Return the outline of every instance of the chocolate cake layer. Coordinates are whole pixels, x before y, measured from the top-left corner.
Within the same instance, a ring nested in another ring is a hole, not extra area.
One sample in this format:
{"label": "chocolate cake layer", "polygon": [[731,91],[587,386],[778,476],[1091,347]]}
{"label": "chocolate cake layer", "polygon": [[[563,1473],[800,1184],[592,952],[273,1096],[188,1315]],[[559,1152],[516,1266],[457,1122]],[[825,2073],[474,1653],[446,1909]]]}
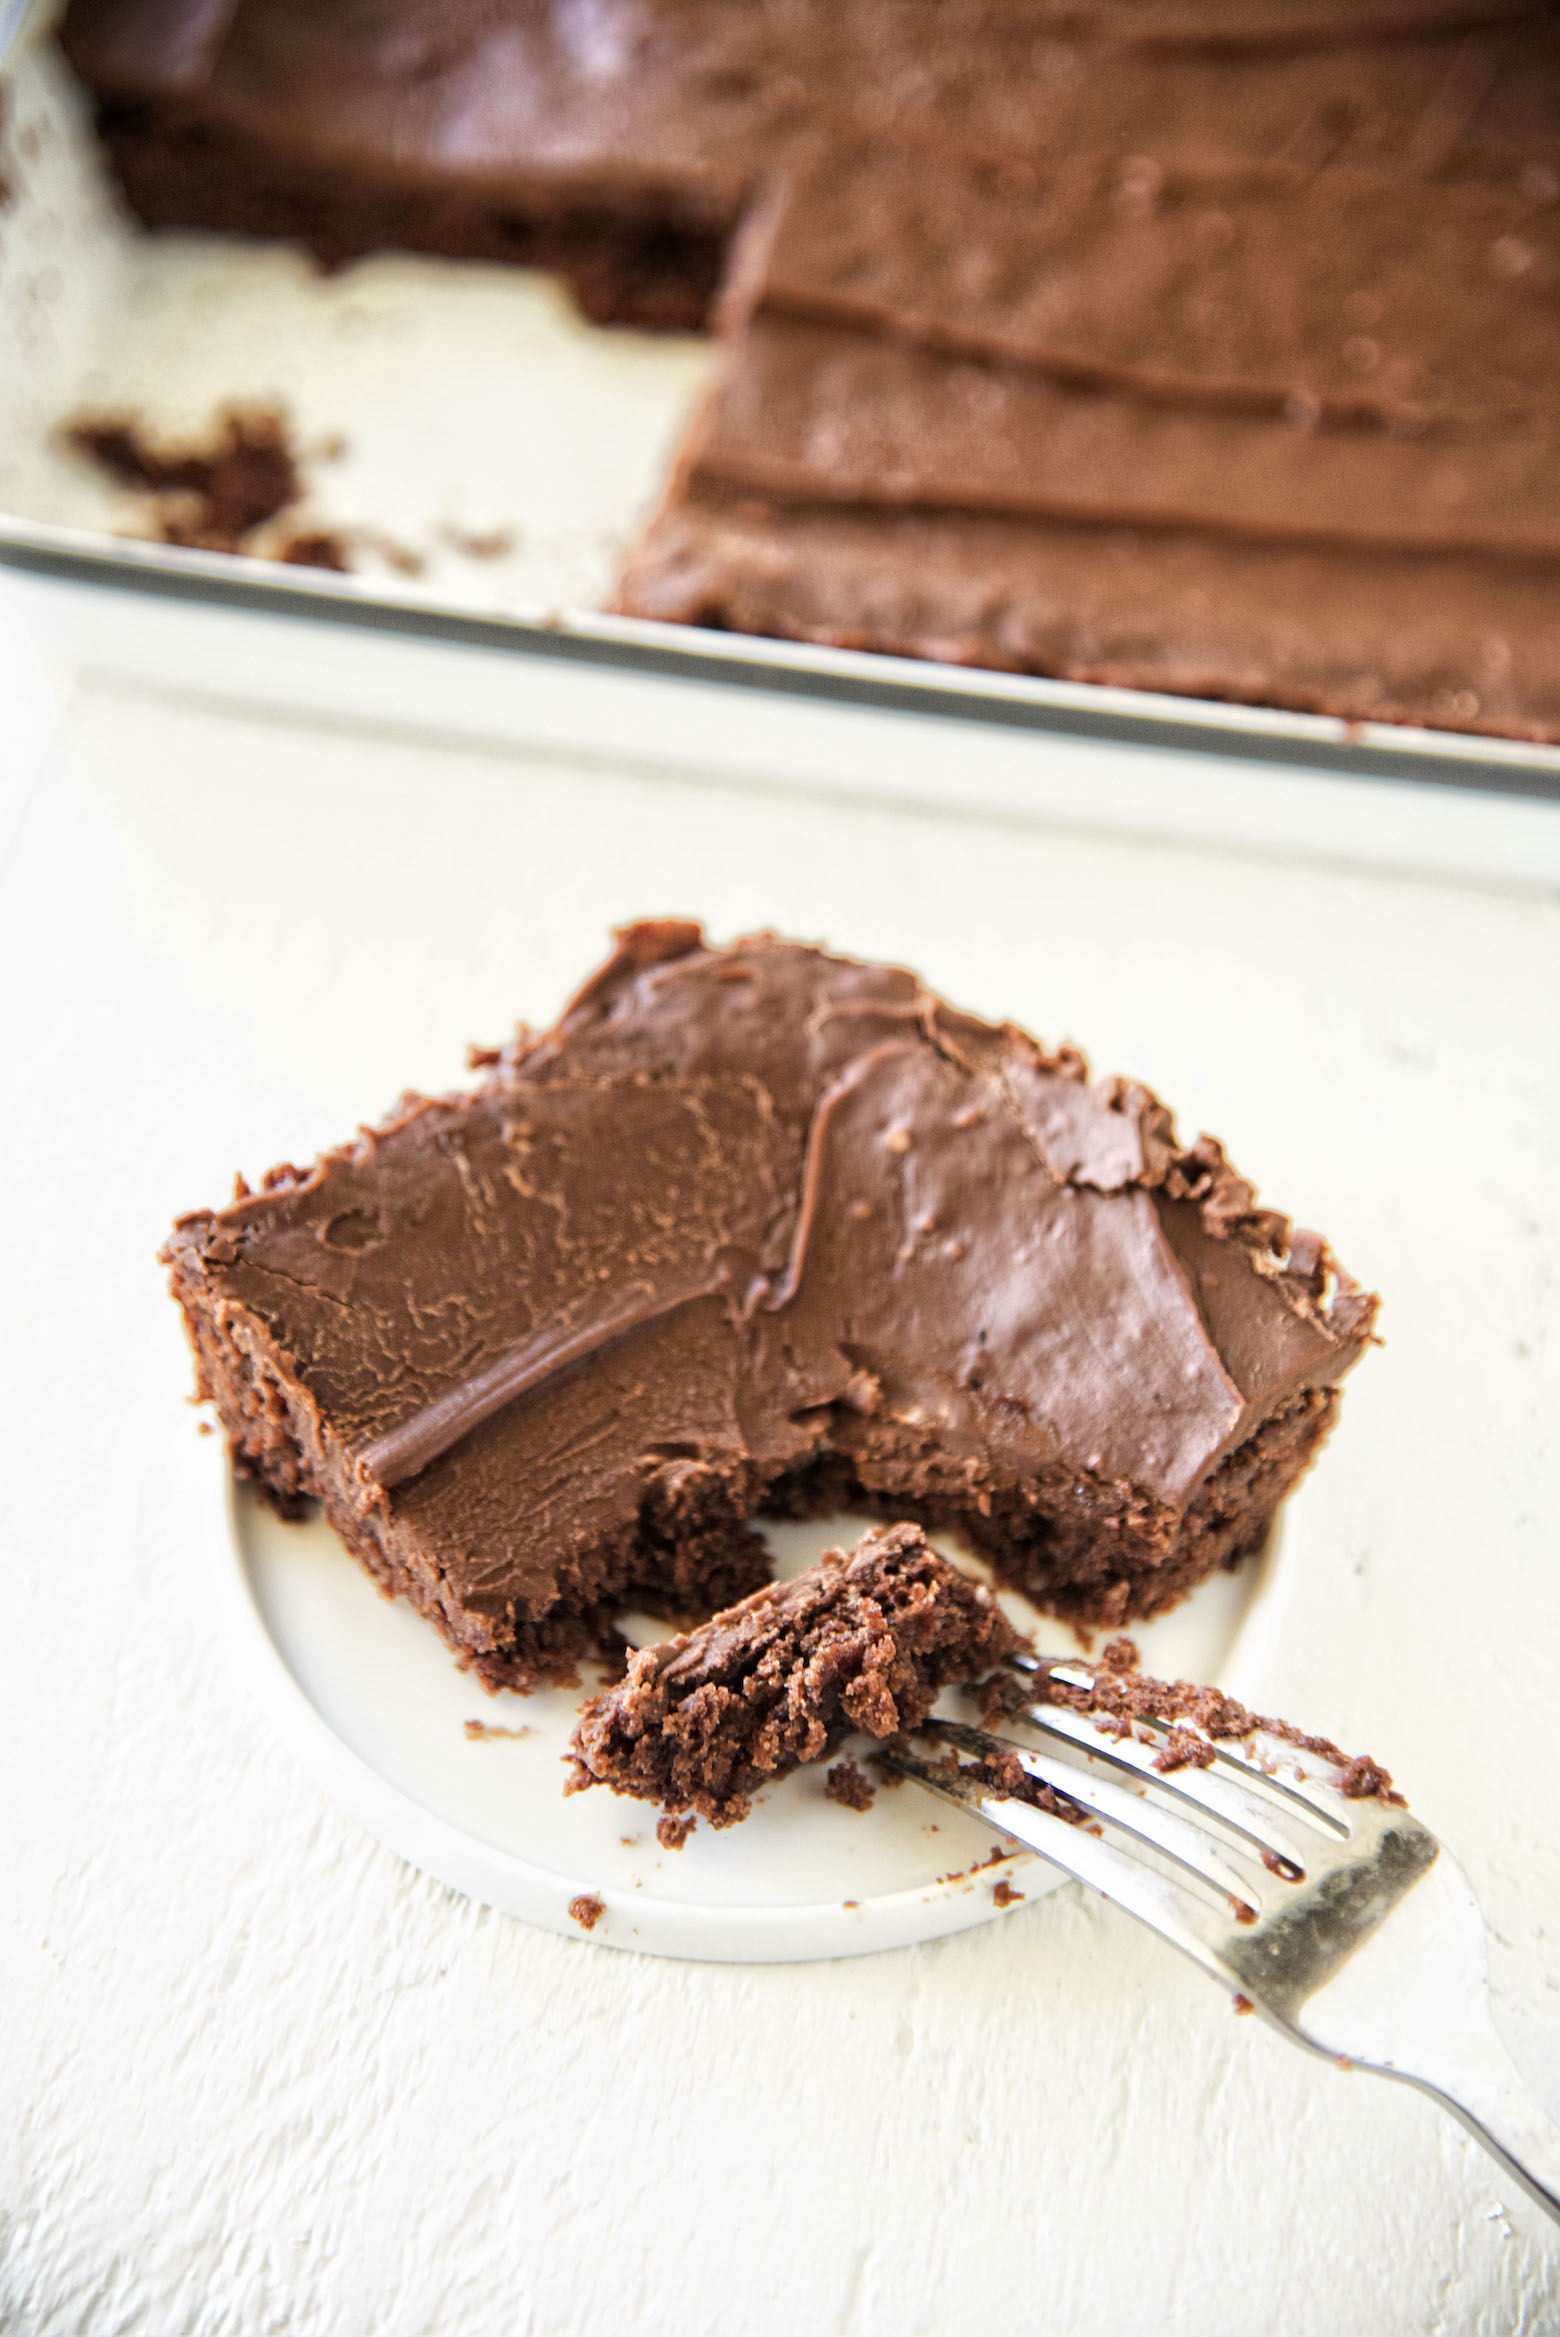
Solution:
{"label": "chocolate cake layer", "polygon": [[68,57],[99,100],[102,131],[133,208],[145,222],[299,238],[332,263],[388,245],[561,268],[596,316],[679,325],[703,319],[726,239],[763,174],[794,157],[799,136],[885,130],[948,154],[1005,159],[1026,169],[1062,154],[1221,162],[1308,173],[1328,163],[1514,180],[1539,157],[1560,162],[1553,98],[1560,62],[1539,11],[1519,5],[1236,8],[1014,5],[1008,0],[801,0],[739,8],[720,0],[618,0],[617,6],[389,0],[343,12],[293,0],[71,0],[62,31]]}
{"label": "chocolate cake layer", "polygon": [[1013,164],[980,165],[915,148],[830,141],[818,163],[790,175],[758,275],[765,312],[830,321],[978,359],[1006,359],[1095,385],[1113,383],[1158,396],[1350,418],[1491,419],[1560,410],[1560,209],[1518,189],[1425,185],[1345,170],[1259,181],[1214,170],[1167,175],[1138,159],[1037,171],[1033,189],[1015,188]]}
{"label": "chocolate cake layer", "polygon": [[1527,555],[1560,553],[1560,417],[1525,418],[1504,429],[1420,435],[1167,405],[1156,399],[1098,394],[1025,367],[960,359],[834,326],[759,314],[728,350],[719,385],[685,455],[685,479],[800,502],[951,509],[1153,526],[1189,527],[1261,540]]}
{"label": "chocolate cake layer", "polygon": [[1168,1605],[1205,1572],[1253,1548],[1327,1429],[1341,1378],[1367,1344],[1375,1304],[1337,1274],[1322,1244],[1261,1209],[1209,1138],[1185,1147],[1148,1090],[1116,1081],[1090,1086],[1082,1058],[953,1011],[906,974],[761,936],[717,951],[690,925],[633,926],[552,1033],[517,1038],[472,1095],[406,1102],[388,1122],[305,1172],[286,1167],[224,1209],[182,1219],[166,1251],[199,1362],[240,1465],[285,1506],[311,1494],[386,1588],[407,1593],[491,1684],[565,1672],[626,1599],[684,1611],[724,1604],[763,1579],[753,1514],[862,1501],[966,1532],[1020,1588],[1069,1613],[1114,1621]]}
{"label": "chocolate cake layer", "polygon": [[1543,10],[1483,30],[1421,24],[1413,37],[1372,38],[1372,20],[1361,10],[1335,43],[1248,48],[1207,42],[1143,49],[1044,37],[1000,1],[973,21],[952,9],[938,13],[946,37],[909,43],[895,37],[902,19],[885,11],[860,13],[862,69],[826,94],[832,120],[878,137],[915,143],[929,153],[1005,162],[1040,175],[1068,156],[1144,161],[1161,170],[1238,167],[1292,179],[1335,168],[1438,181],[1473,179],[1517,188],[1528,171],[1560,165],[1560,29]]}
{"label": "chocolate cake layer", "polygon": [[853,1730],[883,1739],[921,1725],[942,1687],[976,1682],[1019,1643],[990,1593],[936,1555],[914,1525],[899,1524],[869,1533],[850,1555],[835,1550],[802,1576],[760,1590],[695,1630],[634,1654],[623,1681],[585,1705],[572,1740],[576,1789],[599,1783],[677,1812],[693,1810],[719,1828],[744,1819],[758,1788],[828,1754]]}
{"label": "chocolate cake layer", "polygon": [[779,505],[712,488],[673,498],[631,556],[620,585],[621,606],[644,617],[1085,682],[1224,699],[1354,719],[1415,723],[1545,742],[1560,742],[1560,644],[1553,617],[1560,595],[1560,564],[1271,546],[1177,531],[1108,530],[998,516]]}

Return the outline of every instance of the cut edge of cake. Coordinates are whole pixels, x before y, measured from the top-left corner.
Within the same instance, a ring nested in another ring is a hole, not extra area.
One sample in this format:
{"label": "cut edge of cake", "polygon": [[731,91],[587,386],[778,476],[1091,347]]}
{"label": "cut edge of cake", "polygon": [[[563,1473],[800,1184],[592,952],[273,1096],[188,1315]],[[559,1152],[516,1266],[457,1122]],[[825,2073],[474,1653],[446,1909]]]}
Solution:
{"label": "cut edge of cake", "polygon": [[931,1550],[918,1526],[902,1523],[869,1531],[850,1554],[836,1549],[800,1576],[766,1586],[693,1631],[641,1650],[631,1658],[624,1680],[584,1705],[571,1743],[574,1770],[568,1791],[604,1783],[620,1794],[656,1802],[674,1816],[691,1810],[719,1829],[747,1817],[759,1788],[829,1755],[853,1732],[882,1741],[920,1726],[943,1687],[976,1683],[1020,1643],[990,1591]]}

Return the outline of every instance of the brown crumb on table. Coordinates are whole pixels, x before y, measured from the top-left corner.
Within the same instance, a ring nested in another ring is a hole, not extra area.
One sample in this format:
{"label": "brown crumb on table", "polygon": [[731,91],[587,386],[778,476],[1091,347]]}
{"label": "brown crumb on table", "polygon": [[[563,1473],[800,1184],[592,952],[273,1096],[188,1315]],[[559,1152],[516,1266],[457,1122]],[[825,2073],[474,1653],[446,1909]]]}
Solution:
{"label": "brown crumb on table", "polygon": [[875,1784],[856,1763],[847,1757],[830,1767],[826,1774],[824,1790],[827,1798],[852,1811],[865,1812],[872,1807],[875,1796]]}
{"label": "brown crumb on table", "polygon": [[569,1916],[587,1932],[592,1930],[606,1912],[604,1902],[595,1894],[582,1894],[571,1900],[568,1910]]}
{"label": "brown crumb on table", "polygon": [[1025,1895],[1013,1887],[1005,1878],[1000,1878],[993,1887],[993,1904],[1001,1909],[1023,1902]]}
{"label": "brown crumb on table", "polygon": [[476,1719],[467,1719],[464,1723],[464,1733],[469,1740],[500,1739],[520,1740],[530,1736],[535,1732],[528,1723],[512,1728],[487,1723]]}
{"label": "brown crumb on table", "polygon": [[692,1814],[662,1816],[656,1827],[656,1837],[661,1846],[668,1851],[681,1850],[696,1827],[697,1818]]}
{"label": "brown crumb on table", "polygon": [[1250,2015],[1255,2009],[1253,2001],[1242,1992],[1236,1992],[1233,1998],[1233,2008],[1237,2015]]}

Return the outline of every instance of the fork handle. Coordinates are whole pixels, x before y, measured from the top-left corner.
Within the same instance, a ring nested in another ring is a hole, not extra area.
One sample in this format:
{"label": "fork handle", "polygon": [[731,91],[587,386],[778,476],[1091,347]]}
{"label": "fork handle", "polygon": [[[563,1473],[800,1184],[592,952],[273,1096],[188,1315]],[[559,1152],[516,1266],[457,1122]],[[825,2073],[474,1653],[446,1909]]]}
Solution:
{"label": "fork handle", "polygon": [[1408,2080],[1439,2099],[1551,2217],[1560,2222],[1560,2126],[1543,2110],[1502,2047],[1492,2035],[1478,2071],[1460,2069],[1453,2081],[1437,2081],[1401,2072]]}

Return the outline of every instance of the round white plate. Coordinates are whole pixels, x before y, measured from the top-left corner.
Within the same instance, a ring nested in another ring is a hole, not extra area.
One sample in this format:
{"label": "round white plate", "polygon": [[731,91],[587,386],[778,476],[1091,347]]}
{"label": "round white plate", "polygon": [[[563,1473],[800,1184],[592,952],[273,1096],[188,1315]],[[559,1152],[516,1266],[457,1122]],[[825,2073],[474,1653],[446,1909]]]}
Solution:
{"label": "round white plate", "polygon": [[[563,1758],[579,1702],[597,1683],[591,1666],[583,1690],[490,1696],[456,1666],[442,1641],[404,1602],[385,1600],[320,1519],[289,1525],[229,1478],[233,1611],[242,1660],[274,1723],[319,1786],[399,1855],[458,1891],[554,1931],[656,1954],[735,1963],[805,1960],[871,1952],[966,1929],[1056,1887],[1064,1877],[1031,1854],[1015,1852],[987,1865],[999,1836],[909,1787],[880,1788],[870,1813],[851,1812],[825,1797],[823,1767],[802,1770],[761,1794],[748,1821],[717,1833],[702,1821],[679,1852],[659,1846],[656,1808],[600,1790],[565,1796]],[[1273,1554],[1208,1580],[1174,1614],[1133,1630],[1150,1669],[1217,1680]],[[843,1518],[766,1527],[779,1575],[796,1574],[830,1546],[853,1543],[868,1520]],[[1038,1628],[1040,1646],[1072,1647],[1071,1634],[1006,1592],[1002,1603],[1022,1629]],[[664,1629],[646,1618],[623,1619],[640,1644]]]}

